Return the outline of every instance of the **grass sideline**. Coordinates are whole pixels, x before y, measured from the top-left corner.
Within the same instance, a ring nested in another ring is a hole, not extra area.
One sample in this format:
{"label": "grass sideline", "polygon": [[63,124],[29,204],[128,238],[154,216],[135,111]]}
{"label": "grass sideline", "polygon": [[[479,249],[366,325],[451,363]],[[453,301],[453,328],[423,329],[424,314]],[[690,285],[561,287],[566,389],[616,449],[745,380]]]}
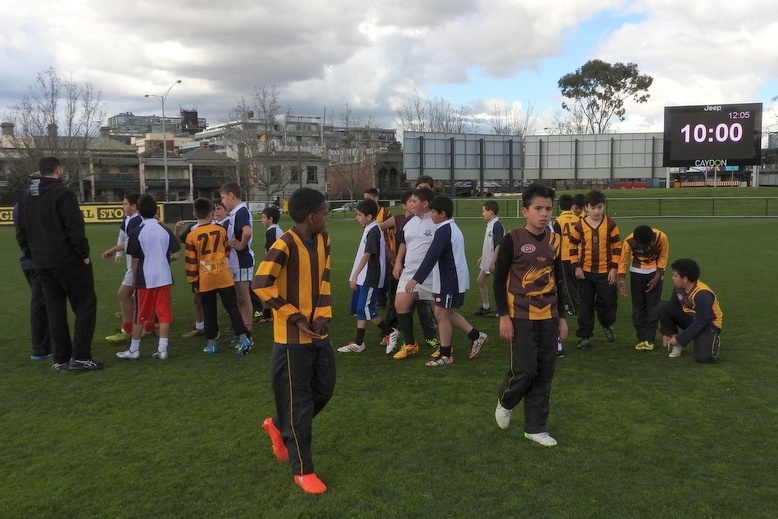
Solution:
{"label": "grass sideline", "polygon": [[[623,236],[643,222],[668,232],[672,259],[688,255],[700,261],[704,279],[719,295],[725,316],[721,362],[711,366],[696,365],[686,350],[680,359],[669,359],[662,349],[649,353],[635,352],[628,300],[620,299],[616,344],[606,344],[598,331],[593,349],[580,353],[572,338],[566,341],[567,356],[557,363],[548,428],[561,444],[548,450],[521,438],[521,409],[506,432],[495,427],[493,416],[496,390],[506,367],[507,344],[497,338],[495,319],[471,318],[493,338],[476,361],[467,361],[465,339],[455,331],[455,365],[437,369],[425,368],[422,354],[401,362],[389,359],[377,345],[378,331],[368,328],[366,353],[338,356],[338,382],[333,400],[314,423],[315,469],[331,489],[321,497],[304,496],[292,482],[287,465],[276,462],[259,424],[273,409],[268,373],[270,329],[260,327],[252,354],[240,358],[227,351],[211,357],[202,353],[203,341],[180,339],[193,319],[181,261],[175,264],[174,323],[169,362],[152,360],[153,342],[143,341],[143,358],[133,362],[115,360],[116,346],[100,340],[117,328],[115,292],[121,279],[121,266],[99,259],[99,253],[115,243],[115,226],[89,226],[99,305],[94,357],[107,362],[102,373],[53,373],[46,363],[29,361],[28,289],[18,266],[18,251],[10,228],[0,228],[0,260],[5,267],[3,337],[0,343],[0,418],[5,439],[0,448],[0,515],[10,517],[467,517],[772,517],[778,505],[774,484],[776,449],[770,439],[777,426],[774,333],[765,321],[766,305],[777,288],[773,268],[778,258],[778,243],[772,219],[618,219]],[[328,226],[333,240],[334,347],[351,340],[355,320],[347,315],[348,275],[360,230],[353,220],[335,220]],[[462,220],[473,277],[484,226],[481,220]],[[479,303],[473,288],[463,309],[468,315]]]}

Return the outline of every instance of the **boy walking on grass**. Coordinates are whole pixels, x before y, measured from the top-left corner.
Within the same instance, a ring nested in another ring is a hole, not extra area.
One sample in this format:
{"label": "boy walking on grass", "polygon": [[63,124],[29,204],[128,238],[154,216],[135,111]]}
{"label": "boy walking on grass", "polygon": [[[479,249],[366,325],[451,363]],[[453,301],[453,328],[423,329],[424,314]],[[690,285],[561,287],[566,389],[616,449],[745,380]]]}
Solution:
{"label": "boy walking on grass", "polygon": [[438,323],[441,345],[438,351],[438,355],[424,365],[431,367],[447,365],[453,363],[452,335],[453,331],[452,326],[456,326],[466,333],[472,343],[469,358],[473,359],[479,354],[482,347],[488,340],[488,335],[474,328],[456,309],[462,306],[470,278],[466,260],[464,238],[461,231],[453,219],[453,202],[448,196],[438,195],[430,203],[432,222],[437,225],[432,242],[423,260],[411,279],[404,286],[405,292],[411,293],[419,282],[424,282],[432,271],[433,275],[432,289],[435,303],[434,311]]}
{"label": "boy walking on grass", "polygon": [[576,348],[584,351],[590,347],[593,334],[595,311],[608,342],[616,342],[616,333],[613,328],[616,318],[618,297],[616,285],[617,270],[622,250],[618,226],[613,219],[604,214],[605,206],[605,196],[601,191],[591,190],[585,197],[585,206],[586,216],[575,223],[571,229],[569,239],[570,247],[569,251],[571,264],[575,271],[575,276],[578,282],[580,305],[578,309],[578,328],[576,333],[579,338]]}
{"label": "boy walking on grass", "polygon": [[364,199],[357,204],[357,221],[364,229],[358,250],[355,257],[349,281],[352,292],[351,305],[351,314],[357,316],[357,326],[355,340],[337,350],[341,353],[359,353],[365,350],[364,338],[368,320],[380,328],[386,347],[386,354],[391,353],[396,346],[399,332],[385,323],[378,314],[376,308],[378,293],[384,286],[386,269],[385,239],[378,223],[375,219],[378,212],[378,205],[372,199]]}
{"label": "boy walking on grass", "polygon": [[521,211],[526,220],[525,226],[510,231],[503,239],[495,266],[494,287],[499,323],[500,336],[510,342],[510,363],[502,384],[498,390],[498,401],[495,413],[496,422],[500,428],[507,429],[510,423],[512,411],[523,399],[524,403],[524,437],[545,446],[555,446],[558,442],[547,433],[546,424],[549,413],[550,392],[557,355],[557,339],[564,340],[568,331],[565,319],[561,261],[560,256],[561,235],[547,231],[546,227],[551,218],[554,190],[533,182],[522,194],[523,206]]}
{"label": "boy walking on grass", "polygon": [[[694,361],[705,364],[713,363],[718,359],[720,348],[720,338],[723,322],[723,316],[717,296],[706,284],[699,280],[700,268],[695,259],[683,258],[675,261],[671,265],[674,288],[670,300],[659,302],[659,317],[664,346],[670,350],[669,357],[674,358],[680,357],[683,347],[690,342],[694,341]],[[678,333],[678,328],[683,328],[682,332]]]}
{"label": "boy walking on grass", "polygon": [[127,254],[132,257],[132,265],[133,285],[135,289],[135,317],[132,329],[132,337],[129,348],[115,354],[120,359],[134,360],[140,358],[140,343],[144,325],[154,322],[155,315],[159,323],[158,351],[152,357],[162,360],[168,359],[168,342],[170,327],[173,320],[171,302],[171,287],[173,283],[170,261],[177,259],[180,246],[176,236],[163,224],[156,219],[157,205],[152,195],[141,195],[138,201],[138,209],[142,219],[141,224],[128,236]]}
{"label": "boy walking on grass", "polygon": [[279,461],[288,461],[293,474],[293,481],[307,493],[322,494],[328,489],[314,471],[311,448],[313,418],[326,406],[334,391],[336,375],[334,357],[328,333],[332,313],[330,277],[330,241],[326,230],[328,207],[324,194],[309,188],[300,188],[293,193],[288,202],[288,211],[295,225],[272,245],[258,269],[251,286],[273,310],[274,345],[271,355],[271,380],[277,414],[264,420],[262,427],[271,439],[274,454]]}
{"label": "boy walking on grass", "polygon": [[491,308],[487,280],[493,269],[494,263],[500,244],[505,233],[504,228],[498,217],[499,207],[497,201],[489,200],[483,203],[482,212],[482,216],[487,223],[484,238],[481,255],[477,262],[479,269],[479,273],[476,281],[478,286],[482,304],[480,308],[474,312],[474,315],[480,315],[496,317],[496,313]]}
{"label": "boy walking on grass", "polygon": [[405,291],[406,284],[414,277],[431,244],[436,226],[432,220],[429,204],[434,196],[432,190],[427,188],[417,188],[409,201],[408,206],[412,215],[406,222],[400,234],[398,252],[393,271],[393,276],[399,280],[397,292],[395,296],[395,304],[399,327],[403,334],[404,344],[392,358],[399,360],[404,359],[411,355],[418,353],[419,347],[414,338],[414,329],[411,311],[415,302],[420,305],[425,304],[431,305],[433,300],[432,289],[432,276],[430,275],[414,286],[412,291]]}
{"label": "boy walking on grass", "polygon": [[237,303],[237,296],[227,260],[229,249],[226,230],[223,226],[213,223],[213,204],[209,199],[199,198],[193,204],[193,214],[197,221],[197,227],[187,235],[185,243],[185,264],[187,280],[192,286],[193,292],[198,293],[203,312],[204,332],[207,344],[203,351],[209,354],[217,354],[216,340],[218,332],[218,311],[216,301],[217,294],[230,318],[234,332],[240,337],[235,352],[249,351],[250,345]]}
{"label": "boy walking on grass", "polygon": [[630,271],[630,285],[632,308],[632,320],[637,339],[636,350],[649,351],[654,350],[658,318],[658,308],[661,298],[663,283],[663,276],[669,256],[669,243],[665,232],[641,224],[624,240],[618,273],[618,286],[621,296],[627,297],[626,272]]}

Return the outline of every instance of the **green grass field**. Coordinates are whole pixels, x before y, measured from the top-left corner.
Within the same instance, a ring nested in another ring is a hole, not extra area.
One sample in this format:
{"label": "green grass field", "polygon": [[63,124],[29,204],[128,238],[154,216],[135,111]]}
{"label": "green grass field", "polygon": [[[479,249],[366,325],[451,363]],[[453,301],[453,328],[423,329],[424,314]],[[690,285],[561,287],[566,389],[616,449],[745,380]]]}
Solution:
{"label": "green grass field", "polygon": [[[120,361],[113,356],[119,348],[101,340],[119,326],[115,293],[122,276],[122,266],[99,259],[99,253],[115,243],[115,226],[89,226],[99,305],[93,356],[107,364],[103,371],[85,374],[52,372],[47,362],[29,361],[28,289],[18,265],[18,251],[10,228],[0,228],[3,315],[0,345],[0,416],[3,438],[0,448],[0,517],[270,517],[274,518],[539,517],[599,518],[604,517],[774,517],[778,502],[774,475],[778,451],[772,439],[778,423],[775,332],[769,324],[778,250],[774,218],[617,219],[624,236],[642,222],[664,229],[671,241],[671,259],[689,255],[701,263],[703,280],[717,292],[725,315],[720,363],[708,366],[696,365],[687,350],[680,359],[670,359],[662,348],[650,353],[635,351],[628,299],[620,299],[617,343],[608,344],[597,329],[593,349],[576,351],[572,337],[565,342],[568,355],[557,363],[548,428],[560,445],[550,450],[523,439],[520,407],[508,431],[497,428],[493,416],[497,388],[507,366],[507,344],[498,338],[495,319],[472,317],[470,322],[493,336],[477,359],[468,361],[466,337],[455,331],[455,365],[434,369],[424,367],[425,354],[398,362],[383,354],[376,329],[368,328],[366,353],[338,356],[338,383],[331,403],[314,422],[314,454],[317,472],[330,488],[324,496],[305,496],[292,482],[288,467],[276,461],[259,423],[274,411],[268,373],[270,328],[255,328],[256,345],[249,356],[239,357],[226,350],[214,357],[202,353],[203,340],[179,338],[194,321],[181,261],[175,264],[174,323],[168,362],[151,359],[156,341],[144,341],[140,361]],[[354,319],[348,315],[348,274],[360,232],[355,221],[340,217],[329,222],[333,245],[334,347],[352,340]],[[461,220],[473,277],[485,225],[478,219]],[[467,316],[478,306],[477,291],[471,288],[464,310]],[[507,219],[509,229],[521,222]]]}

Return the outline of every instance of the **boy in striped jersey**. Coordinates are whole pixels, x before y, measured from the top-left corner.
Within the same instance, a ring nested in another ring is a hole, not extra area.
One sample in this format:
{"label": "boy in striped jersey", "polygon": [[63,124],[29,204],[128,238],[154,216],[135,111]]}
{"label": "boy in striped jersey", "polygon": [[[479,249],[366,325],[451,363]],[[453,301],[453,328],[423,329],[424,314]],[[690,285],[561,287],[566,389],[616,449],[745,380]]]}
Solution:
{"label": "boy in striped jersey", "polygon": [[216,341],[218,333],[218,311],[216,302],[217,294],[230,318],[233,329],[240,337],[236,351],[241,354],[246,354],[251,349],[250,341],[237,304],[237,295],[234,289],[234,283],[227,260],[230,250],[227,238],[227,230],[221,225],[213,222],[214,205],[209,199],[199,198],[194,201],[193,212],[198,221],[185,238],[185,265],[187,280],[192,286],[193,292],[198,293],[204,320],[204,332],[207,342],[204,352],[215,355],[218,351]]}
{"label": "boy in striped jersey", "polygon": [[627,269],[630,273],[630,285],[632,308],[632,319],[638,341],[635,350],[650,351],[654,349],[658,318],[658,305],[661,299],[663,284],[663,275],[669,256],[669,243],[665,232],[641,224],[624,240],[618,272],[618,287],[620,294],[624,297],[628,296],[626,278]]}
{"label": "boy in striped jersey", "polygon": [[326,230],[328,207],[324,194],[311,188],[300,188],[291,195],[288,202],[288,211],[295,225],[274,243],[259,266],[251,286],[273,310],[274,345],[271,356],[271,381],[275,399],[276,415],[265,419],[262,425],[271,440],[274,453],[278,460],[289,462],[293,475],[293,481],[307,493],[322,494],[328,487],[315,475],[311,452],[312,420],[326,405],[334,392],[336,375],[334,358],[328,331],[332,314],[330,276],[330,241]]}
{"label": "boy in striped jersey", "polygon": [[460,314],[455,310],[463,305],[470,278],[465,253],[464,237],[453,219],[453,201],[448,196],[440,195],[433,198],[430,203],[431,217],[433,223],[437,225],[432,242],[422,261],[411,278],[404,287],[406,293],[412,292],[418,283],[422,283],[433,273],[432,288],[435,304],[434,310],[440,335],[441,344],[438,355],[424,365],[431,367],[447,365],[453,363],[452,346],[452,325],[464,331],[472,342],[470,356],[471,360],[479,354],[482,347],[488,340],[488,336],[475,328]]}
{"label": "boy in striped jersey", "polygon": [[613,343],[616,339],[616,334],[613,328],[616,318],[618,296],[616,287],[617,269],[621,254],[621,242],[618,227],[613,219],[604,214],[605,204],[605,196],[601,191],[591,190],[585,197],[586,216],[572,226],[569,237],[570,247],[569,251],[571,263],[578,281],[580,304],[578,311],[578,328],[575,335],[579,337],[577,348],[583,350],[588,349],[593,332],[595,311],[608,341]]}
{"label": "boy in striped jersey", "polygon": [[509,426],[513,409],[524,400],[524,437],[544,446],[555,446],[558,442],[546,432],[546,423],[549,413],[549,401],[557,350],[557,339],[564,340],[568,331],[565,316],[560,252],[561,236],[546,229],[551,217],[554,194],[553,189],[533,182],[522,194],[523,203],[522,214],[526,219],[525,226],[510,231],[503,239],[495,265],[494,288],[501,337],[510,341],[510,364],[498,393],[498,401],[494,417],[500,428],[505,429]]}

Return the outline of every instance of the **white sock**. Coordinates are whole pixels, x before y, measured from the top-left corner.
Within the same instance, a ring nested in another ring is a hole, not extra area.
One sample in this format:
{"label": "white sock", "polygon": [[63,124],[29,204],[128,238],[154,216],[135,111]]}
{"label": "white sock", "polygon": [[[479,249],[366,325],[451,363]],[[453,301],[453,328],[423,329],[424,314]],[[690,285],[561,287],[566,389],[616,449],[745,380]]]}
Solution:
{"label": "white sock", "polygon": [[159,338],[158,349],[159,352],[163,352],[167,351],[168,347],[168,338],[166,337],[164,338]]}
{"label": "white sock", "polygon": [[482,303],[483,310],[484,309],[490,309],[490,304],[488,303]]}
{"label": "white sock", "polygon": [[129,351],[132,353],[139,351],[141,339],[131,339],[131,341]]}
{"label": "white sock", "polygon": [[204,321],[202,322],[195,322],[195,329],[200,330],[204,330]]}

